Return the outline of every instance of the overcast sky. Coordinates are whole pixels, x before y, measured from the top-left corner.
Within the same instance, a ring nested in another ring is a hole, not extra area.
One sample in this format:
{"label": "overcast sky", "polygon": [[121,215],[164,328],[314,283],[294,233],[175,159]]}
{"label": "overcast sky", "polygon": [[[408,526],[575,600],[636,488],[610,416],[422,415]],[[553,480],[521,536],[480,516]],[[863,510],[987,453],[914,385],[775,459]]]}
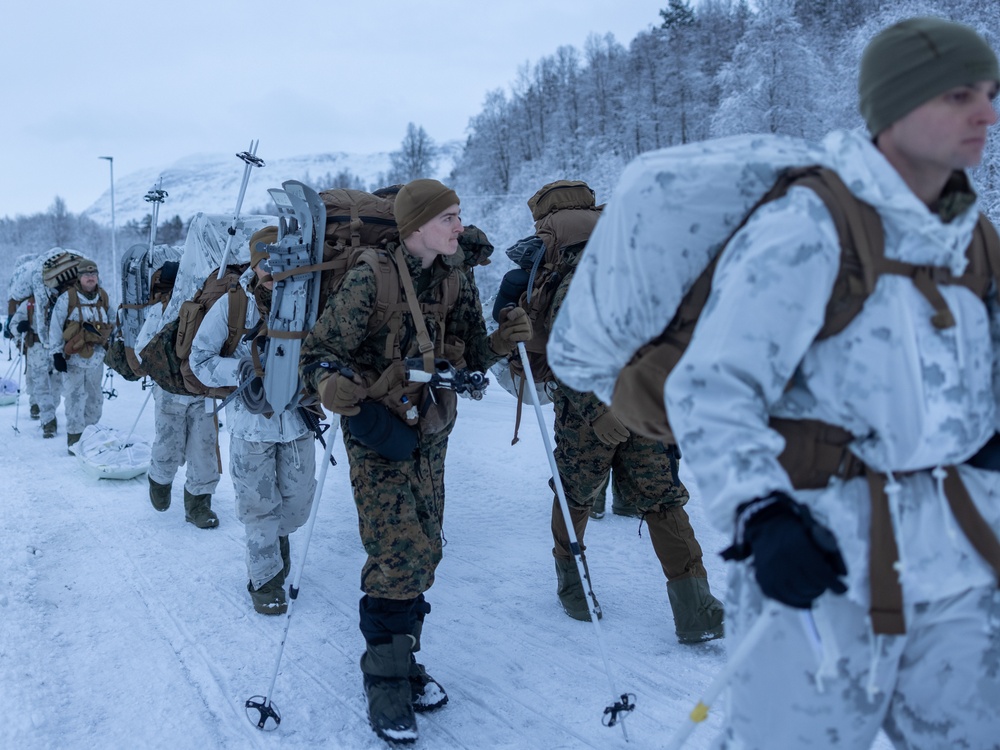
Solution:
{"label": "overcast sky", "polygon": [[143,167],[165,168],[180,158],[199,153],[236,154],[258,138],[261,158],[343,151],[357,153],[398,149],[409,121],[421,125],[436,142],[464,138],[469,118],[479,112],[487,91],[512,85],[519,67],[553,53],[561,44],[583,48],[588,35],[610,33],[625,46],[641,31],[657,24],[666,0],[408,0],[318,0],[291,2],[252,0],[90,0],[86,2],[5,2],[3,14],[4,39],[0,47],[0,90],[3,106],[0,128],[0,217],[46,211],[58,194],[75,214],[89,207],[110,185],[108,163],[98,156],[113,155],[116,178]]}

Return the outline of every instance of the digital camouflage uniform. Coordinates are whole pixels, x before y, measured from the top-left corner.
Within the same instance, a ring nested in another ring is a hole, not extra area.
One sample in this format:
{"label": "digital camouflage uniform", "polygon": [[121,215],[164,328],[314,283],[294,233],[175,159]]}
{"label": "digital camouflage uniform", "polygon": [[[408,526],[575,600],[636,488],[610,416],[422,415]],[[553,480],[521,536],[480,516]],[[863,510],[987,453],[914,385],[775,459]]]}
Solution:
{"label": "digital camouflage uniform", "polygon": [[[67,436],[80,435],[86,426],[99,423],[103,410],[102,382],[104,371],[105,348],[95,344],[91,357],[85,357],[75,353],[66,357],[67,372],[63,374],[63,393]],[[109,311],[99,304],[101,288],[97,286],[91,295],[85,294],[76,282],[78,306],[69,312],[69,292],[64,292],[58,297],[52,310],[47,340],[49,357],[62,352],[64,344],[63,335],[64,328],[72,321],[81,319],[86,322],[107,324],[111,321]]]}
{"label": "digital camouflage uniform", "polygon": [[[362,571],[361,588],[366,594],[385,599],[410,600],[425,592],[433,583],[434,571],[441,558],[441,525],[444,503],[443,467],[447,437],[454,423],[435,435],[420,434],[413,461],[389,461],[353,438],[346,418],[343,422],[345,444],[351,465],[352,486],[359,515],[359,527],[369,558]],[[325,371],[308,368],[313,362],[328,361],[350,367],[371,383],[392,361],[384,355],[387,328],[369,335],[368,326],[376,296],[375,275],[369,264],[359,264],[348,272],[339,291],[330,297],[318,322],[304,343],[301,361],[305,378],[314,389]],[[465,342],[465,366],[475,370],[485,370],[501,357],[490,349],[477,290],[462,273],[457,302],[446,318],[447,334]],[[450,268],[438,259],[424,272],[418,258],[404,255],[420,301],[433,299]],[[399,339],[405,357],[417,356],[415,327],[406,311]],[[432,341],[441,335],[431,317],[425,318]]]}
{"label": "digital camouflage uniform", "polygon": [[[444,468],[448,437],[454,423],[454,415],[442,429],[431,434],[419,428],[416,448],[411,459],[392,461],[367,448],[352,435],[349,418],[341,419],[361,537],[368,556],[361,573],[360,628],[367,644],[361,660],[372,726],[382,738],[416,738],[412,711],[431,710],[447,703],[447,695],[412,654],[419,650],[424,619],[430,608],[423,595],[434,582],[435,570],[442,557],[442,528],[445,499]],[[377,294],[376,276],[371,266],[362,262],[346,273],[341,289],[329,298],[321,317],[303,345],[302,372],[314,390],[324,372],[309,367],[324,360],[350,367],[370,385],[393,361],[385,353],[388,328],[372,332],[368,328]],[[420,303],[431,304],[442,299],[445,279],[452,273],[459,283],[455,305],[444,315],[444,333],[435,315],[423,315],[431,342],[453,337],[464,344],[464,366],[482,372],[501,357],[490,348],[476,285],[465,274],[448,266],[440,255],[424,270],[418,257],[402,255]],[[418,355],[416,331],[409,309],[403,315],[398,341],[403,358]],[[411,701],[410,718],[404,717]]]}
{"label": "digital camouflage uniform", "polygon": [[[585,550],[584,537],[591,509],[603,498],[611,476],[622,503],[634,509],[642,518],[667,581],[668,597],[674,617],[676,634],[681,642],[692,643],[722,636],[723,605],[711,594],[702,560],[702,551],[684,507],[690,496],[678,477],[679,454],[675,446],[668,446],[634,432],[622,443],[613,446],[605,445],[597,436],[591,425],[609,409],[593,394],[578,392],[561,383],[553,390],[555,457],[581,551]],[[568,615],[579,619],[590,619],[589,608],[570,548],[563,514],[555,497],[552,508],[552,528],[559,597]],[[574,274],[568,271],[554,294],[550,317],[556,318]]]}

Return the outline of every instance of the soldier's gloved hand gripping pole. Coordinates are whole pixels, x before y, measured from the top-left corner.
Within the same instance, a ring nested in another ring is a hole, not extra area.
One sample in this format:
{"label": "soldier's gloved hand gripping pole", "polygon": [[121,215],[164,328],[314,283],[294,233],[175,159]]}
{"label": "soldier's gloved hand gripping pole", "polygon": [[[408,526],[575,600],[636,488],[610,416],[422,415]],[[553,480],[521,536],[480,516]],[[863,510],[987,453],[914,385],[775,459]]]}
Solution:
{"label": "soldier's gloved hand gripping pole", "polygon": [[626,743],[628,738],[624,722],[624,716],[635,708],[634,695],[617,691],[610,667],[597,611],[596,600],[588,574],[583,562],[580,546],[573,524],[564,490],[554,456],[554,452],[540,404],[527,352],[523,342],[517,342],[517,347],[524,372],[525,388],[532,402],[550,466],[557,497],[569,537],[570,547],[580,577],[590,601],[591,621],[594,626],[603,663],[614,700],[610,706],[605,707],[603,721],[604,725],[610,727],[620,723]]}
{"label": "soldier's gloved hand gripping pole", "polygon": [[294,570],[294,576],[289,588],[285,627],[268,689],[265,695],[255,695],[245,700],[245,708],[248,719],[261,731],[271,731],[277,728],[281,720],[280,712],[271,701],[290,625],[294,604],[299,592],[299,584],[315,523],[328,467],[333,460],[332,453],[338,422],[331,419],[331,426],[327,433],[327,442],[325,446],[324,458],[321,462],[312,505],[306,527],[306,533],[298,566]]}

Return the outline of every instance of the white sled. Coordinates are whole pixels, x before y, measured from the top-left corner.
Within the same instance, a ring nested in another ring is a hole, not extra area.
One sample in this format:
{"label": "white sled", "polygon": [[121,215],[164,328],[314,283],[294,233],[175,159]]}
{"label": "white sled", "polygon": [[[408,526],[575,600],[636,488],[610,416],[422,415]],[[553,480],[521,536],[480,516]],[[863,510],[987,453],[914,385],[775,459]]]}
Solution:
{"label": "white sled", "polygon": [[100,424],[86,426],[79,441],[68,449],[76,455],[85,471],[95,478],[125,480],[139,476],[147,472],[151,459],[151,447],[149,443],[137,440],[124,441],[127,436],[123,431]]}
{"label": "white sled", "polygon": [[12,380],[4,378],[0,380],[0,406],[5,406],[14,404],[18,401],[19,395],[19,391],[18,384]]}

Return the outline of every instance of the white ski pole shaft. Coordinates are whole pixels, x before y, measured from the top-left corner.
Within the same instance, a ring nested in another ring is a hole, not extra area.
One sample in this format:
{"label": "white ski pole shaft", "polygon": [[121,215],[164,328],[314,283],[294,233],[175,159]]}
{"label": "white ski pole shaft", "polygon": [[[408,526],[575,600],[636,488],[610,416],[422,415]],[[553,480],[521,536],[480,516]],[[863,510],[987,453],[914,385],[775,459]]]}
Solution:
{"label": "white ski pole shaft", "polygon": [[149,248],[152,253],[155,243],[158,221],[158,214],[160,205],[168,195],[167,191],[162,190],[162,178],[156,187],[149,190],[144,198],[144,200],[152,204],[151,209],[151,220],[150,225]]}
{"label": "white ski pole shaft", "polygon": [[245,164],[242,180],[231,225],[228,230],[228,234],[217,278],[221,279],[224,275],[236,231],[236,227],[240,214],[242,205],[252,169],[255,166],[264,167],[264,162],[255,156],[259,143],[259,139],[255,141],[251,140],[250,149],[237,155]]}
{"label": "white ski pole shaft", "polygon": [[335,416],[331,421],[331,426],[326,435],[326,445],[323,458],[317,479],[315,492],[309,518],[306,525],[306,532],[299,563],[292,582],[289,588],[289,596],[285,627],[268,690],[264,697],[269,706],[278,674],[291,620],[293,605],[299,593],[299,583],[311,539],[324,484],[335,440],[339,420]]}
{"label": "white ski pole shaft", "polygon": [[12,379],[12,376],[15,371],[15,369],[19,367],[22,357],[22,353],[19,345],[17,349],[18,353],[18,357],[13,359],[12,362],[5,375],[5,379]]}
{"label": "white ski pole shaft", "polygon": [[[553,446],[548,433],[526,349],[523,342],[518,342],[517,346],[524,373],[524,389],[528,391],[537,420],[549,463],[558,500],[581,583],[589,588],[591,621],[595,629],[599,649],[614,702],[618,701],[621,694],[616,689],[607,655],[591,584],[583,564],[579,542],[576,535],[565,493],[555,459]],[[629,741],[623,715],[619,721],[625,740]]]}
{"label": "white ski pole shaft", "polygon": [[[19,419],[19,412],[22,376],[22,368],[18,365],[18,379],[16,395],[15,418],[15,422],[13,428],[15,433],[19,434],[19,429],[18,425]],[[20,363],[23,359],[25,363],[25,370],[27,365],[27,358],[24,356],[19,347],[19,356],[16,362]]]}
{"label": "white ski pole shaft", "polygon": [[153,202],[150,230],[149,247],[151,252],[155,245],[156,234],[157,230],[158,220],[159,202]]}
{"label": "white ski pole shaft", "polygon": [[707,718],[709,709],[735,673],[741,666],[771,625],[771,621],[781,609],[776,602],[771,602],[766,607],[735,650],[728,658],[725,665],[716,676],[699,701],[689,714],[690,721],[683,724],[665,750],[680,750],[696,727]]}
{"label": "white ski pole shaft", "polygon": [[150,389],[144,401],[128,434],[122,442],[127,444],[137,426],[143,412],[147,405],[149,400],[153,393],[152,389]]}

